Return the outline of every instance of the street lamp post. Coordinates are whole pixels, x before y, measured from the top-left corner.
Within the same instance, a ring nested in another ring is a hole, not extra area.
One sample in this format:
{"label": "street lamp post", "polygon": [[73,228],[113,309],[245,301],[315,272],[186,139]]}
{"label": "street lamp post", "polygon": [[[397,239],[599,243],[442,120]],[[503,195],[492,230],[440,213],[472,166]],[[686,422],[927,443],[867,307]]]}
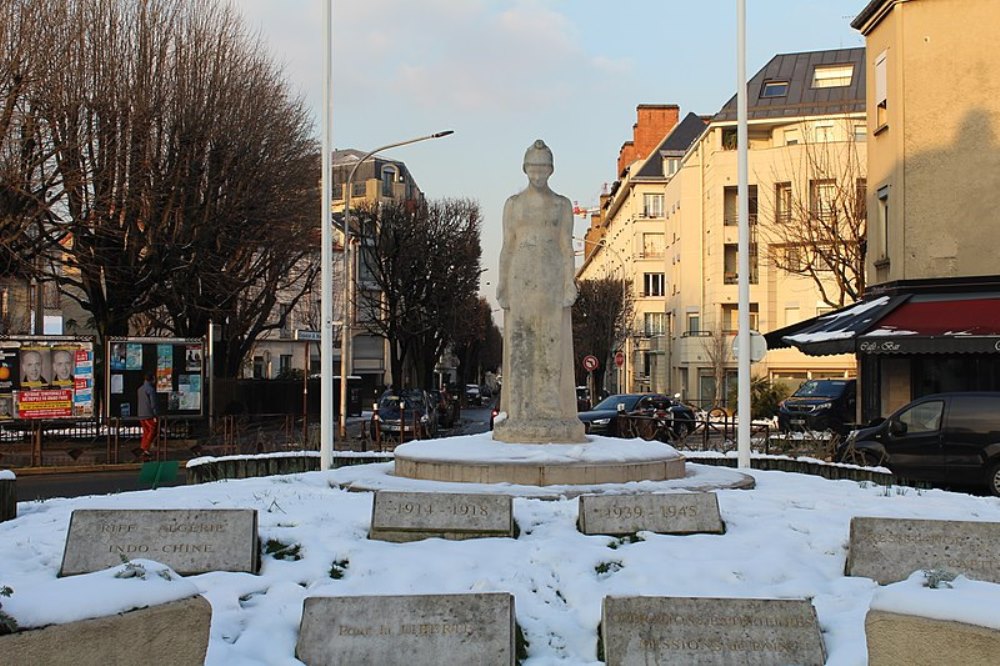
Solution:
{"label": "street lamp post", "polygon": [[[581,241],[586,246],[587,244],[608,250],[618,261],[620,265],[622,273],[622,304],[624,305],[626,299],[627,281],[626,265],[620,254],[607,244],[607,239],[603,238],[598,241],[587,240],[586,238],[574,237],[577,240]],[[624,361],[622,371],[623,377],[627,383],[628,377],[630,336],[627,331],[624,347]],[[622,383],[624,382],[619,381],[618,390],[622,393]],[[586,249],[584,249],[584,255],[586,259]]]}
{"label": "street lamp post", "polygon": [[347,394],[352,336],[351,330],[350,293],[352,284],[349,234],[352,193],[354,177],[360,165],[377,153],[393,148],[447,136],[453,134],[453,130],[447,130],[428,135],[381,146],[364,154],[354,165],[349,173],[346,183],[344,217],[343,221],[344,285],[343,289],[344,309],[342,321],[340,370],[339,433],[342,440],[347,438],[346,423]]}

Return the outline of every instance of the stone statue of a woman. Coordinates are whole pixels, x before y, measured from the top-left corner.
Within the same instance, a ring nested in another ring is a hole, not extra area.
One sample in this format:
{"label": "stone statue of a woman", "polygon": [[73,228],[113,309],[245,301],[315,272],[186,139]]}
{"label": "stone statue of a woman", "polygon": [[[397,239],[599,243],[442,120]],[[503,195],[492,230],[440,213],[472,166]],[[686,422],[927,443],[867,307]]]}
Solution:
{"label": "stone statue of a woman", "polygon": [[571,201],[549,189],[548,180],[554,170],[552,152],[540,139],[526,150],[523,168],[529,183],[525,189],[507,199],[503,214],[503,243],[500,258],[497,298],[504,311],[503,381],[500,410],[507,415],[495,425],[493,439],[513,443],[581,443],[587,441],[583,425],[576,416],[576,404],[572,330],[572,306],[577,296],[574,280],[574,256],[572,246],[573,217]]}

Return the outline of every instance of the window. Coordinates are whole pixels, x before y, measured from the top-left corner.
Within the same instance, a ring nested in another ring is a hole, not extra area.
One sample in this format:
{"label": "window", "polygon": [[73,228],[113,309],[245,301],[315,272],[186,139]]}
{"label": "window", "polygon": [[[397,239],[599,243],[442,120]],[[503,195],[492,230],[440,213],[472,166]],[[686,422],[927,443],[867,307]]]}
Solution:
{"label": "window", "polygon": [[834,179],[810,180],[810,209],[814,217],[820,220],[825,221],[833,220],[836,214],[837,192],[837,185]]}
{"label": "window", "polygon": [[680,158],[668,158],[665,162],[665,174],[668,176],[675,174],[679,170],[681,161]]}
{"label": "window", "polygon": [[866,142],[867,138],[867,128],[865,124],[855,124],[853,127],[853,138],[855,143],[861,143]]}
{"label": "window", "polygon": [[900,414],[898,418],[899,422],[906,425],[906,434],[915,434],[935,432],[939,429],[943,408],[943,401],[931,401],[914,406]]}
{"label": "window", "polygon": [[858,220],[865,220],[867,217],[867,182],[865,178],[857,178],[855,182],[855,198],[854,217]]}
{"label": "window", "polygon": [[[738,267],[738,244],[732,243],[724,244],[724,273],[723,280],[724,284],[737,285],[739,280]],[[758,263],[757,258],[756,245],[751,237],[749,252],[750,275],[749,280],[750,284],[758,284]]]}
{"label": "window", "polygon": [[283,375],[287,375],[291,371],[292,367],[292,355],[288,354],[282,354],[279,358],[279,372]]}
{"label": "window", "polygon": [[659,335],[663,335],[666,331],[666,312],[650,312],[644,314],[644,335],[648,337]]}
{"label": "window", "polygon": [[644,273],[644,290],[643,295],[648,297],[655,296],[663,296],[665,292],[664,288],[665,282],[664,273]]}
{"label": "window", "polygon": [[736,150],[738,141],[737,128],[733,127],[734,128],[724,128],[721,130],[722,146],[724,150]]}
{"label": "window", "polygon": [[[725,226],[734,226],[738,224],[738,187],[734,186],[726,186],[724,189],[724,217],[723,221]],[[748,198],[749,220],[750,224],[755,224],[758,210],[758,198],[756,185],[748,185]]]}
{"label": "window", "polygon": [[687,314],[687,332],[690,334],[696,334],[700,332],[700,315],[696,313],[692,314]]}
{"label": "window", "polygon": [[775,184],[775,223],[787,223],[791,222],[792,216],[792,186],[791,182],[781,182]]}
{"label": "window", "polygon": [[784,248],[784,253],[783,262],[786,271],[795,273],[800,272],[805,268],[805,263],[803,255],[802,248],[797,246]]}
{"label": "window", "polygon": [[278,307],[280,334],[283,337],[290,337],[292,326],[292,310],[290,305],[286,303],[279,303]]}
{"label": "window", "polygon": [[262,379],[264,376],[264,356],[253,356],[253,368],[252,370],[254,379]]}
{"label": "window", "polygon": [[664,235],[659,233],[643,233],[642,240],[642,257],[661,257],[664,253]]}
{"label": "window", "polygon": [[[734,304],[727,304],[722,306],[723,310],[723,321],[724,333],[731,334],[738,331],[738,305]],[[759,309],[757,303],[749,303],[749,322],[751,330],[759,330]]]}
{"label": "window", "polygon": [[784,142],[786,146],[795,145],[799,144],[800,140],[799,131],[798,129],[788,129],[784,131]]}
{"label": "window", "polygon": [[663,218],[663,209],[664,196],[661,194],[644,194],[644,198],[643,217],[652,218]]}
{"label": "window", "polygon": [[887,113],[887,53],[883,52],[875,59],[875,92],[876,120],[875,124],[877,129],[885,126],[888,122]]}
{"label": "window", "polygon": [[395,167],[387,165],[382,168],[381,176],[382,188],[382,197],[394,197],[394,184],[397,172]]}
{"label": "window", "polygon": [[785,97],[787,94],[789,85],[787,81],[764,81],[760,96],[762,98]]}
{"label": "window", "polygon": [[889,220],[889,186],[884,186],[877,191],[878,207],[878,213],[875,218],[875,227],[873,237],[873,245],[870,249],[874,251],[875,260],[888,260],[888,238],[889,234],[888,230]]}
{"label": "window", "polygon": [[824,143],[834,141],[834,127],[832,123],[816,123],[813,128],[814,138],[814,142],[819,143]]}
{"label": "window", "polygon": [[849,86],[852,82],[853,70],[853,65],[849,64],[838,64],[836,65],[828,65],[816,66],[813,72],[812,88],[825,88]]}

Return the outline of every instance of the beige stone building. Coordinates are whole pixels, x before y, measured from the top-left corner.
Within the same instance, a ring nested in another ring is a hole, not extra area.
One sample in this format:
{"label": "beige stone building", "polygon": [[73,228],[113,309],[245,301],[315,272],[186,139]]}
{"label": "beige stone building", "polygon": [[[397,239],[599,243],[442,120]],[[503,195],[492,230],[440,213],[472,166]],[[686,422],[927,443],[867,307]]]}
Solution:
{"label": "beige stone building", "polygon": [[634,138],[622,146],[618,160],[618,180],[601,200],[600,211],[591,216],[591,225],[583,239],[584,261],[577,274],[579,280],[613,277],[630,280],[633,293],[635,316],[630,334],[621,346],[625,362],[622,368],[607,377],[608,389],[621,392],[666,390],[667,378],[662,365],[657,366],[658,339],[666,333],[665,223],[666,219],[664,187],[670,174],[678,168],[683,154],[691,143],[704,129],[704,120],[691,113],[679,122],[679,107],[675,105],[640,105],[637,109],[637,121],[633,128]]}
{"label": "beige stone building", "polygon": [[[725,384],[736,375],[736,364],[729,350],[737,330],[737,191],[735,97],[709,120],[690,114],[640,160],[619,167],[620,179],[601,206],[601,214],[593,218],[585,244],[589,253],[578,277],[616,275],[616,263],[624,267],[636,290],[636,316],[624,389],[680,392],[685,400],[708,406],[726,398]],[[784,270],[790,256],[807,255],[794,235],[770,231],[794,225],[799,215],[820,214],[837,199],[864,191],[865,136],[863,48],[778,55],[748,82],[750,120],[751,308],[751,327],[762,332],[833,310],[834,285],[827,285],[826,299],[812,279]],[[792,348],[771,352],[753,371],[795,385],[806,378],[854,376],[856,364],[852,355],[812,358]]]}
{"label": "beige stone building", "polygon": [[[750,328],[765,332],[835,309],[841,294],[828,273],[821,271],[822,292],[811,277],[795,273],[814,251],[800,230],[809,219],[850,214],[842,204],[864,190],[864,92],[863,48],[777,55],[748,82],[748,137],[750,240]],[[665,356],[671,370],[670,385],[689,400],[705,406],[726,400],[729,383],[735,381],[736,363],[730,349],[737,331],[738,293],[737,159],[735,97],[714,118],[685,156],[679,171],[666,186],[667,281],[670,286],[666,305],[670,334]],[[783,381],[792,388],[808,378],[854,376],[856,361],[849,355],[810,357],[792,348],[769,351],[762,361],[753,365],[753,374]]]}
{"label": "beige stone building", "polygon": [[868,215],[867,271],[869,284],[864,300],[831,316],[774,332],[774,342],[784,341],[814,355],[842,351],[856,353],[859,360],[861,421],[886,415],[913,399],[942,391],[1000,390],[1000,227],[996,224],[1000,186],[1000,64],[987,47],[1000,20],[1000,4],[994,0],[872,0],[851,24],[865,36],[867,53]]}

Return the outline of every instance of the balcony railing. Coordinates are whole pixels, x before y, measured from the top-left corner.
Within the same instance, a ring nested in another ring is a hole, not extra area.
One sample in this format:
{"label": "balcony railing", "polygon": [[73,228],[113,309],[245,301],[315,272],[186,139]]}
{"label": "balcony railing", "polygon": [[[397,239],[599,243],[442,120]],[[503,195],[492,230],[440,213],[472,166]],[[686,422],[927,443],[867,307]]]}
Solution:
{"label": "balcony railing", "polygon": [[[738,226],[738,213],[730,213],[724,215],[724,226]],[[758,218],[757,213],[749,213],[749,224],[753,225],[757,224]]]}

